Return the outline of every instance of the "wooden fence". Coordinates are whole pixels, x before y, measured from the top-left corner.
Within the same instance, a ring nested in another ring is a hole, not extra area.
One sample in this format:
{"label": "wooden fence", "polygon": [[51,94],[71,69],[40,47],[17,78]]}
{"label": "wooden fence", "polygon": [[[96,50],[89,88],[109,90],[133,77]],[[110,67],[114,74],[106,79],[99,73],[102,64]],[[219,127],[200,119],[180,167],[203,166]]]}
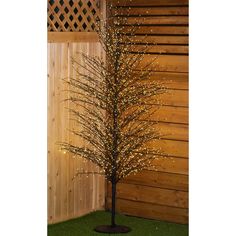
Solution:
{"label": "wooden fence", "polygon": [[[128,18],[127,27],[138,22],[143,22],[136,34],[137,45],[142,45],[142,41],[145,36],[150,43],[157,42],[157,46],[151,47],[143,62],[159,54],[159,65],[156,69],[152,79],[169,81],[169,93],[162,96],[164,105],[151,117],[155,120],[159,118],[162,132],[167,134],[164,139],[152,143],[153,146],[161,146],[172,158],[157,162],[160,171],[144,171],[139,174],[129,177],[118,185],[117,210],[122,213],[142,217],[182,223],[188,223],[188,0],[134,0],[130,1],[120,0],[113,3],[123,6],[120,10],[120,15]],[[59,77],[73,75],[69,59],[71,55],[77,57],[76,51],[88,51],[92,55],[101,53],[101,49],[97,41],[96,33],[88,32],[91,28],[82,29],[79,25],[76,29],[71,26],[65,29],[61,26],[57,28],[48,25],[48,56],[49,82],[48,89],[49,93],[48,122],[48,145],[49,149],[48,158],[48,215],[50,223],[59,221],[79,216],[93,210],[103,208],[105,195],[104,178],[97,176],[82,177],[74,181],[71,180],[77,167],[83,168],[97,169],[90,163],[84,163],[80,160],[73,159],[67,154],[60,153],[55,145],[55,141],[69,140],[70,136],[66,128],[73,124],[68,121],[69,116],[60,101],[65,97],[60,93],[64,85],[60,82]],[[106,208],[110,209],[111,199],[111,192],[108,184],[106,198]],[[84,4],[95,1],[83,0]],[[61,1],[68,5],[69,0]],[[78,5],[80,1],[73,0]],[[53,8],[49,8],[50,13]],[[76,13],[77,18],[80,13]]]}
{"label": "wooden fence", "polygon": [[61,80],[64,78],[73,77],[75,73],[70,62],[71,57],[77,60],[80,60],[79,52],[85,52],[91,55],[99,55],[101,52],[100,44],[96,43],[81,42],[79,43],[49,43],[48,46],[48,222],[53,223],[77,217],[95,210],[104,209],[105,189],[104,177],[95,174],[93,175],[82,175],[72,180],[78,168],[81,172],[84,169],[90,171],[97,171],[97,167],[93,164],[74,157],[70,154],[62,152],[56,142],[69,141],[69,140],[74,141],[75,137],[71,135],[68,129],[72,127],[73,123],[70,120],[67,103],[62,101],[68,96],[67,92],[63,92],[63,90],[67,89],[65,83]]}
{"label": "wooden fence", "polygon": [[97,171],[97,167],[93,164],[80,159],[75,158],[70,154],[62,152],[56,143],[64,141],[75,141],[75,137],[71,135],[68,130],[73,126],[68,110],[69,104],[63,101],[69,94],[62,91],[67,89],[65,84],[61,79],[75,76],[75,72],[72,68],[71,59],[80,60],[80,56],[79,52],[83,52],[97,56],[101,55],[102,50],[93,31],[94,17],[100,17],[100,1],[74,0],[69,0],[57,1],[49,0],[48,3],[48,223],[53,223],[66,220],[77,217],[98,209],[104,209],[105,203],[105,182],[104,177],[97,175],[81,175],[73,180],[73,178],[78,169],[81,171],[86,170],[91,172]]}
{"label": "wooden fence", "polygon": [[[130,1],[122,0],[112,2],[122,7],[120,10],[119,15],[127,18],[127,29],[132,25],[137,25],[136,37],[137,45],[142,46],[142,42],[144,38],[151,44],[154,42],[159,44],[156,46],[150,45],[150,49],[144,60],[145,61],[159,54],[159,64],[156,68],[152,79],[169,81],[168,86],[170,91],[162,97],[163,105],[152,118],[156,121],[159,117],[162,133],[167,134],[161,141],[152,142],[152,146],[161,146],[165,152],[169,154],[172,158],[166,160],[156,161],[156,163],[159,167],[159,171],[144,171],[136,175],[130,176],[117,186],[117,210],[123,213],[140,217],[156,219],[182,223],[188,223],[188,0],[134,0]],[[108,184],[107,207],[109,210],[111,203],[111,194],[110,187]],[[135,51],[140,49],[137,46]]]}

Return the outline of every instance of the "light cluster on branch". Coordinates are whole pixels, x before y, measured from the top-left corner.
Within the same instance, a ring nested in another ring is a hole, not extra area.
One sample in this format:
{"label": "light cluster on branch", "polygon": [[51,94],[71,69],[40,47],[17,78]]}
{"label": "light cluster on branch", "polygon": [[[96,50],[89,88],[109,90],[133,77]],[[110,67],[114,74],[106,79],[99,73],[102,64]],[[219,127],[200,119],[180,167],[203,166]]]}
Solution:
{"label": "light cluster on branch", "polygon": [[93,57],[83,53],[81,54],[82,60],[80,63],[72,58],[72,64],[76,75],[65,82],[68,83],[69,101],[71,105],[69,109],[72,117],[76,124],[71,131],[74,135],[79,137],[84,141],[83,144],[79,143],[60,143],[61,149],[76,156],[85,158],[100,167],[101,171],[109,181],[117,182],[127,176],[145,169],[153,168],[152,161],[164,155],[159,148],[150,148],[148,143],[161,137],[157,122],[153,122],[150,118],[160,104],[159,95],[163,94],[166,90],[164,84],[159,81],[150,80],[150,77],[158,62],[158,58],[144,64],[142,63],[146,52],[147,52],[149,45],[144,43],[142,49],[137,53],[131,53],[136,46],[135,35],[138,26],[130,26],[127,30],[125,26],[127,21],[126,17],[120,17],[115,13],[116,7],[109,7],[112,14],[105,20],[97,23],[97,31],[102,47],[104,51],[105,59],[101,57]]}

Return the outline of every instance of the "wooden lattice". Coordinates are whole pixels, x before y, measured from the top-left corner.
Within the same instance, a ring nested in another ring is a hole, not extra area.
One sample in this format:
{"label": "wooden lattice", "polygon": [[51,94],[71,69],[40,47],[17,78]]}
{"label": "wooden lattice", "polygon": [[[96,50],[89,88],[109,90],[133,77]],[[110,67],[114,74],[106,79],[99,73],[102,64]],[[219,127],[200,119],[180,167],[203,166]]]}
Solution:
{"label": "wooden lattice", "polygon": [[78,32],[82,31],[85,32],[89,32],[94,31],[95,27],[95,22],[101,18],[101,13],[100,2],[101,0],[48,0],[48,24],[47,22],[48,31],[61,32]]}

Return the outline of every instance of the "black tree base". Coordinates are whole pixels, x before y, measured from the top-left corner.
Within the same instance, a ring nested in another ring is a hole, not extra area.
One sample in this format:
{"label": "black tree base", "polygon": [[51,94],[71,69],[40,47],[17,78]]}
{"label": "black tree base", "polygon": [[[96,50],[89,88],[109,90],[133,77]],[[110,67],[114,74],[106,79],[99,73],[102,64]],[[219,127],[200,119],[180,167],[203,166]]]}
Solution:
{"label": "black tree base", "polygon": [[102,233],[111,233],[115,234],[118,233],[116,234],[121,233],[127,233],[131,231],[131,229],[129,227],[120,225],[115,225],[117,226],[113,227],[109,225],[99,225],[101,226],[97,226],[94,230],[97,232]]}

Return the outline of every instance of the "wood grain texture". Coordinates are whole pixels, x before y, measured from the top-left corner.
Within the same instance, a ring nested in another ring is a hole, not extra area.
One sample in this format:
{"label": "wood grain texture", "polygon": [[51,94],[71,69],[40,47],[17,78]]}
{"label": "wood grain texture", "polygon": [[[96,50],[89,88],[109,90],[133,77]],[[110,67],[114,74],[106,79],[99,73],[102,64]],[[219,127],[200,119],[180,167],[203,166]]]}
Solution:
{"label": "wood grain texture", "polygon": [[[135,201],[156,204],[176,207],[183,208],[187,208],[188,202],[188,193],[183,191],[179,191],[168,189],[159,188],[155,188],[148,186],[141,186],[137,184],[133,184],[123,183],[121,184],[117,184],[117,198]],[[108,191],[108,197],[111,198],[111,191]],[[111,185],[109,183],[109,190],[111,189]]]}
{"label": "wood grain texture", "polygon": [[180,7],[182,6],[177,7],[175,6],[162,7],[158,6],[152,7],[144,7],[140,8],[140,7],[133,6],[132,8],[120,8],[118,11],[118,15],[123,16],[148,16],[146,17],[155,16],[178,16],[184,16],[188,15],[188,7],[184,6]]}
{"label": "wood grain texture", "polygon": [[154,148],[160,147],[161,148],[163,152],[167,153],[171,156],[173,157],[177,157],[188,158],[188,142],[186,142],[175,140],[166,139],[162,138],[161,140],[156,140],[148,143],[148,145],[149,145]]}
{"label": "wood grain texture", "polygon": [[153,72],[152,76],[151,74],[151,79],[154,80],[160,81],[161,82],[165,82],[166,87],[169,89],[173,89],[178,90],[176,89],[183,90],[188,90],[188,73],[186,72],[187,73],[171,72],[167,72],[163,71],[161,72]]}
{"label": "wood grain texture", "polygon": [[183,141],[188,141],[188,125],[184,124],[178,124],[170,123],[158,122],[160,123],[156,126],[153,127],[156,128],[157,132],[159,129],[163,135],[163,138],[168,139]]}
{"label": "wood grain texture", "polygon": [[[136,31],[135,31],[137,35],[153,34],[156,35],[188,35],[188,27],[186,26],[178,26],[174,25],[170,26],[162,25],[154,25],[156,26],[151,25],[143,26],[145,25],[141,25],[136,27]],[[123,32],[129,34],[131,30],[132,26],[126,26]]]}
{"label": "wood grain texture", "polygon": [[161,158],[153,161],[153,164],[156,166],[158,171],[172,173],[179,174],[188,175],[188,159],[184,158],[179,158],[169,156],[168,158]]}
{"label": "wood grain texture", "polygon": [[[175,45],[173,44],[183,45],[181,44],[187,45],[188,43],[188,36],[164,35],[144,35],[146,36],[140,35],[136,35],[134,39],[133,40],[134,42],[139,43],[147,42],[151,43],[160,44]],[[124,37],[124,43],[126,39],[126,37]]]}
{"label": "wood grain texture", "polygon": [[59,42],[57,43],[74,42],[98,42],[99,40],[97,34],[98,33],[92,32],[55,32],[48,32],[47,37],[48,42],[50,43],[54,43]]}
{"label": "wood grain texture", "polygon": [[139,185],[156,187],[166,189],[170,189],[188,192],[188,175],[182,175],[173,173],[157,171],[143,171],[134,175],[130,175],[120,183],[130,183]]}
{"label": "wood grain texture", "polygon": [[156,105],[160,105],[160,101],[163,107],[164,106],[180,107],[184,107],[187,108],[188,106],[188,102],[189,98],[188,94],[188,90],[178,89],[168,89],[166,92],[166,93],[158,95],[156,97],[158,96],[159,100],[159,102],[157,99],[157,102],[151,102]]}
{"label": "wood grain texture", "polygon": [[184,107],[188,107],[188,101],[189,99],[188,90],[168,89],[167,93],[166,93],[160,96],[160,98],[162,102],[163,105],[168,106],[175,106]]}
{"label": "wood grain texture", "polygon": [[175,123],[188,124],[188,108],[184,107],[170,106],[164,106],[164,105],[156,109],[155,113],[154,113],[150,116],[150,120],[156,121],[159,120],[159,121]]}
{"label": "wood grain texture", "polygon": [[147,0],[149,1],[143,0],[129,0],[131,1],[123,0],[118,0],[120,1],[115,0],[111,0],[112,3],[117,5],[118,6],[135,6],[133,7],[140,6],[175,6],[184,6],[188,5],[188,0]]}
{"label": "wood grain texture", "polygon": [[[176,45],[159,45],[155,46],[151,45],[147,47],[146,51],[147,55],[148,53],[157,54],[184,54],[184,55],[188,54],[188,46]],[[143,50],[144,46],[142,45],[136,45],[132,47],[131,46],[130,52],[132,53],[136,53],[140,51],[141,50]]]}
{"label": "wood grain texture", "polygon": [[[116,208],[118,212],[129,215],[146,218],[160,220],[168,221],[185,224],[188,220],[188,209],[171,207],[170,206],[154,204],[150,203],[134,201],[123,199],[117,199],[117,203]],[[111,209],[111,200],[109,197],[107,200],[108,209]]]}
{"label": "wood grain texture", "polygon": [[125,23],[125,25],[146,25],[144,26],[151,25],[161,25],[170,24],[174,26],[175,25],[188,25],[188,16],[149,16],[147,17],[138,16],[134,17],[127,17],[127,19]]}
{"label": "wood grain texture", "polygon": [[67,89],[66,84],[62,82],[62,78],[68,79],[69,77],[73,77],[75,73],[70,62],[71,57],[80,60],[79,52],[87,52],[91,55],[98,55],[101,53],[101,49],[98,43],[48,43],[48,223],[55,223],[77,217],[98,209],[103,209],[104,207],[105,182],[103,176],[94,175],[86,176],[82,175],[74,180],[72,179],[78,169],[88,169],[88,171],[97,171],[97,167],[89,162],[85,162],[81,159],[75,158],[70,154],[61,152],[56,142],[69,141],[76,142],[81,141],[69,133],[68,129],[74,125],[70,118],[68,111],[69,104],[62,101],[70,95],[62,91]]}
{"label": "wood grain texture", "polygon": [[145,55],[144,54],[143,59],[140,63],[138,69],[141,68],[139,69],[145,68],[148,64],[153,63],[152,66],[152,70],[155,71],[178,72],[184,73],[188,72],[188,56],[182,55],[161,55],[158,54],[154,55]]}

